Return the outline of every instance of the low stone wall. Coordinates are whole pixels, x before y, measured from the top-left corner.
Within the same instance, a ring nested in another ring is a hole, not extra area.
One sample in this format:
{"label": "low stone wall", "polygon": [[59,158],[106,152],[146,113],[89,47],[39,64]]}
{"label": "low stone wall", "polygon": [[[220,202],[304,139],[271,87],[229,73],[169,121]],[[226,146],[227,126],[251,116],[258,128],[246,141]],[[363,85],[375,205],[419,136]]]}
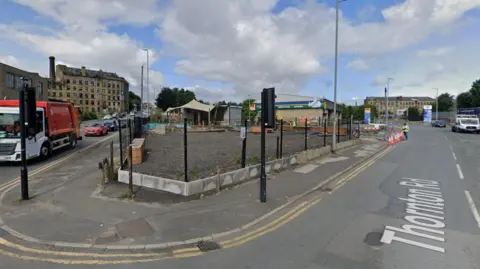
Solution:
{"label": "low stone wall", "polygon": [[[250,166],[218,175],[189,182],[186,182],[158,177],[137,173],[133,173],[133,184],[137,186],[141,186],[164,191],[184,196],[190,196],[195,194],[204,193],[213,190],[225,188],[229,186],[237,185],[260,177],[260,164],[256,165]],[[297,154],[284,158],[266,162],[265,169],[267,174],[287,169],[295,165],[304,163],[323,156],[331,154],[331,146],[303,151]],[[118,170],[118,182],[129,184],[129,171],[123,170]],[[351,140],[336,144],[336,149],[339,150],[349,147],[362,142],[359,140]]]}

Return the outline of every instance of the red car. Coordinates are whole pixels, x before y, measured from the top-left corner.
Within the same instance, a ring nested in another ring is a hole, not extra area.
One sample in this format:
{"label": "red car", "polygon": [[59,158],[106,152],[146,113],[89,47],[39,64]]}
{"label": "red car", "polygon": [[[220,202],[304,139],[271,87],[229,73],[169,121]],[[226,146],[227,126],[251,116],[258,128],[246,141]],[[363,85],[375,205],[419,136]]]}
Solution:
{"label": "red car", "polygon": [[87,126],[84,131],[84,136],[98,136],[107,135],[108,133],[108,127],[100,123],[94,123]]}

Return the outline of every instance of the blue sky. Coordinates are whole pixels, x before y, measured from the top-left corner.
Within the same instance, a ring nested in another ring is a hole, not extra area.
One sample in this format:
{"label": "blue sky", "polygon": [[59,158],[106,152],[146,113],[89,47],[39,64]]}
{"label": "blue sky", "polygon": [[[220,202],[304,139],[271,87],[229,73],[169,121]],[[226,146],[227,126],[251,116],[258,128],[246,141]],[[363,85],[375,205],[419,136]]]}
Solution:
{"label": "blue sky", "polygon": [[[146,0],[136,3],[126,0],[109,1],[95,0],[76,1],[60,0],[30,1],[3,1],[0,13],[0,61],[44,75],[48,74],[48,56],[55,55],[58,63],[117,72],[131,82],[133,92],[139,92],[140,66],[146,63],[146,55],[142,48],[151,50],[150,100],[162,86],[188,87],[195,90],[199,98],[211,100],[238,100],[257,95],[263,87],[276,86],[278,92],[318,96],[333,97],[334,43],[334,12],[335,0],[322,1],[306,0],[207,0],[199,2],[184,0]],[[480,77],[479,35],[474,33],[480,28],[480,3],[476,0],[385,0],[350,0],[341,3],[339,41],[338,98],[348,103],[355,97],[375,96],[382,95],[388,77],[393,78],[390,95],[434,95],[433,87],[454,94],[467,90],[471,83]]]}

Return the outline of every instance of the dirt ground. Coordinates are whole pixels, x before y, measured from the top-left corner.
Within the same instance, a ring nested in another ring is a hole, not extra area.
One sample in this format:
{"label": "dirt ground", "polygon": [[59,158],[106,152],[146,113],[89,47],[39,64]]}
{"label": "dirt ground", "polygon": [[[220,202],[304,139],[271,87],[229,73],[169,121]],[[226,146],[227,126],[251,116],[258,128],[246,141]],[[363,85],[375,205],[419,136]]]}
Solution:
{"label": "dirt ground", "polygon": [[[188,133],[188,172],[189,180],[194,180],[210,176],[216,174],[217,165],[221,172],[231,171],[241,168],[241,160],[242,140],[239,132],[231,131],[216,133]],[[184,156],[183,133],[178,133],[172,132],[165,135],[160,135],[152,133],[148,134],[146,141],[146,157],[144,162],[139,165],[134,165],[135,172],[173,179],[184,180]],[[304,150],[304,133],[290,133],[284,132],[283,139],[283,157],[285,157]],[[247,134],[247,156],[246,161],[247,165],[252,165],[260,162],[260,134]],[[276,158],[276,138],[280,133],[269,133],[266,137],[266,157],[268,161]],[[307,139],[308,148],[314,148],[323,147],[324,143],[324,139],[322,135],[310,134]],[[327,145],[331,144],[331,137],[327,137]],[[349,138],[341,136],[339,140],[344,141]]]}

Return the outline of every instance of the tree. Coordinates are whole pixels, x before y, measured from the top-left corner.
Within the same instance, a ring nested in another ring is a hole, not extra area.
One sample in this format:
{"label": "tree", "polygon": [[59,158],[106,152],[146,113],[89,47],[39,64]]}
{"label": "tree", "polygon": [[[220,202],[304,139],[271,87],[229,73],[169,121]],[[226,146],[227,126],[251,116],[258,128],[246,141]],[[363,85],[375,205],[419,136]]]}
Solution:
{"label": "tree", "polygon": [[[447,93],[444,93],[438,96],[438,111],[441,112],[446,112],[451,111],[454,105],[453,95],[451,95]],[[436,104],[435,102],[432,106],[432,111],[435,112],[436,110]]]}
{"label": "tree", "polygon": [[134,108],[135,107],[138,109],[140,109],[140,97],[131,91],[129,91],[129,111],[132,111]]}
{"label": "tree", "polygon": [[241,105],[242,107],[242,120],[248,119],[250,122],[254,122],[253,121],[257,115],[257,111],[250,111],[249,108],[250,104],[251,104],[255,103],[255,99],[247,99],[243,101]]}
{"label": "tree", "polygon": [[373,105],[363,105],[356,107],[352,107],[352,111],[353,119],[356,120],[361,121],[363,122],[365,114],[365,108],[370,108],[371,112],[370,111],[371,115],[370,116],[371,122],[374,122],[378,116],[378,114],[375,106]]}
{"label": "tree", "polygon": [[457,96],[456,103],[457,101],[457,107],[460,108],[464,108],[473,107],[472,97],[470,93],[471,92],[463,92]]}
{"label": "tree", "polygon": [[408,110],[408,116],[411,117],[418,117],[420,116],[420,112],[418,108],[419,107],[409,107]]}
{"label": "tree", "polygon": [[195,93],[189,90],[174,88],[172,89],[168,87],[164,87],[157,96],[156,101],[156,106],[160,108],[165,111],[170,107],[176,107],[181,106],[195,99],[196,98]]}
{"label": "tree", "polygon": [[477,107],[480,106],[480,79],[479,79],[472,83],[472,86],[469,92],[472,98],[472,105],[473,107]]}

